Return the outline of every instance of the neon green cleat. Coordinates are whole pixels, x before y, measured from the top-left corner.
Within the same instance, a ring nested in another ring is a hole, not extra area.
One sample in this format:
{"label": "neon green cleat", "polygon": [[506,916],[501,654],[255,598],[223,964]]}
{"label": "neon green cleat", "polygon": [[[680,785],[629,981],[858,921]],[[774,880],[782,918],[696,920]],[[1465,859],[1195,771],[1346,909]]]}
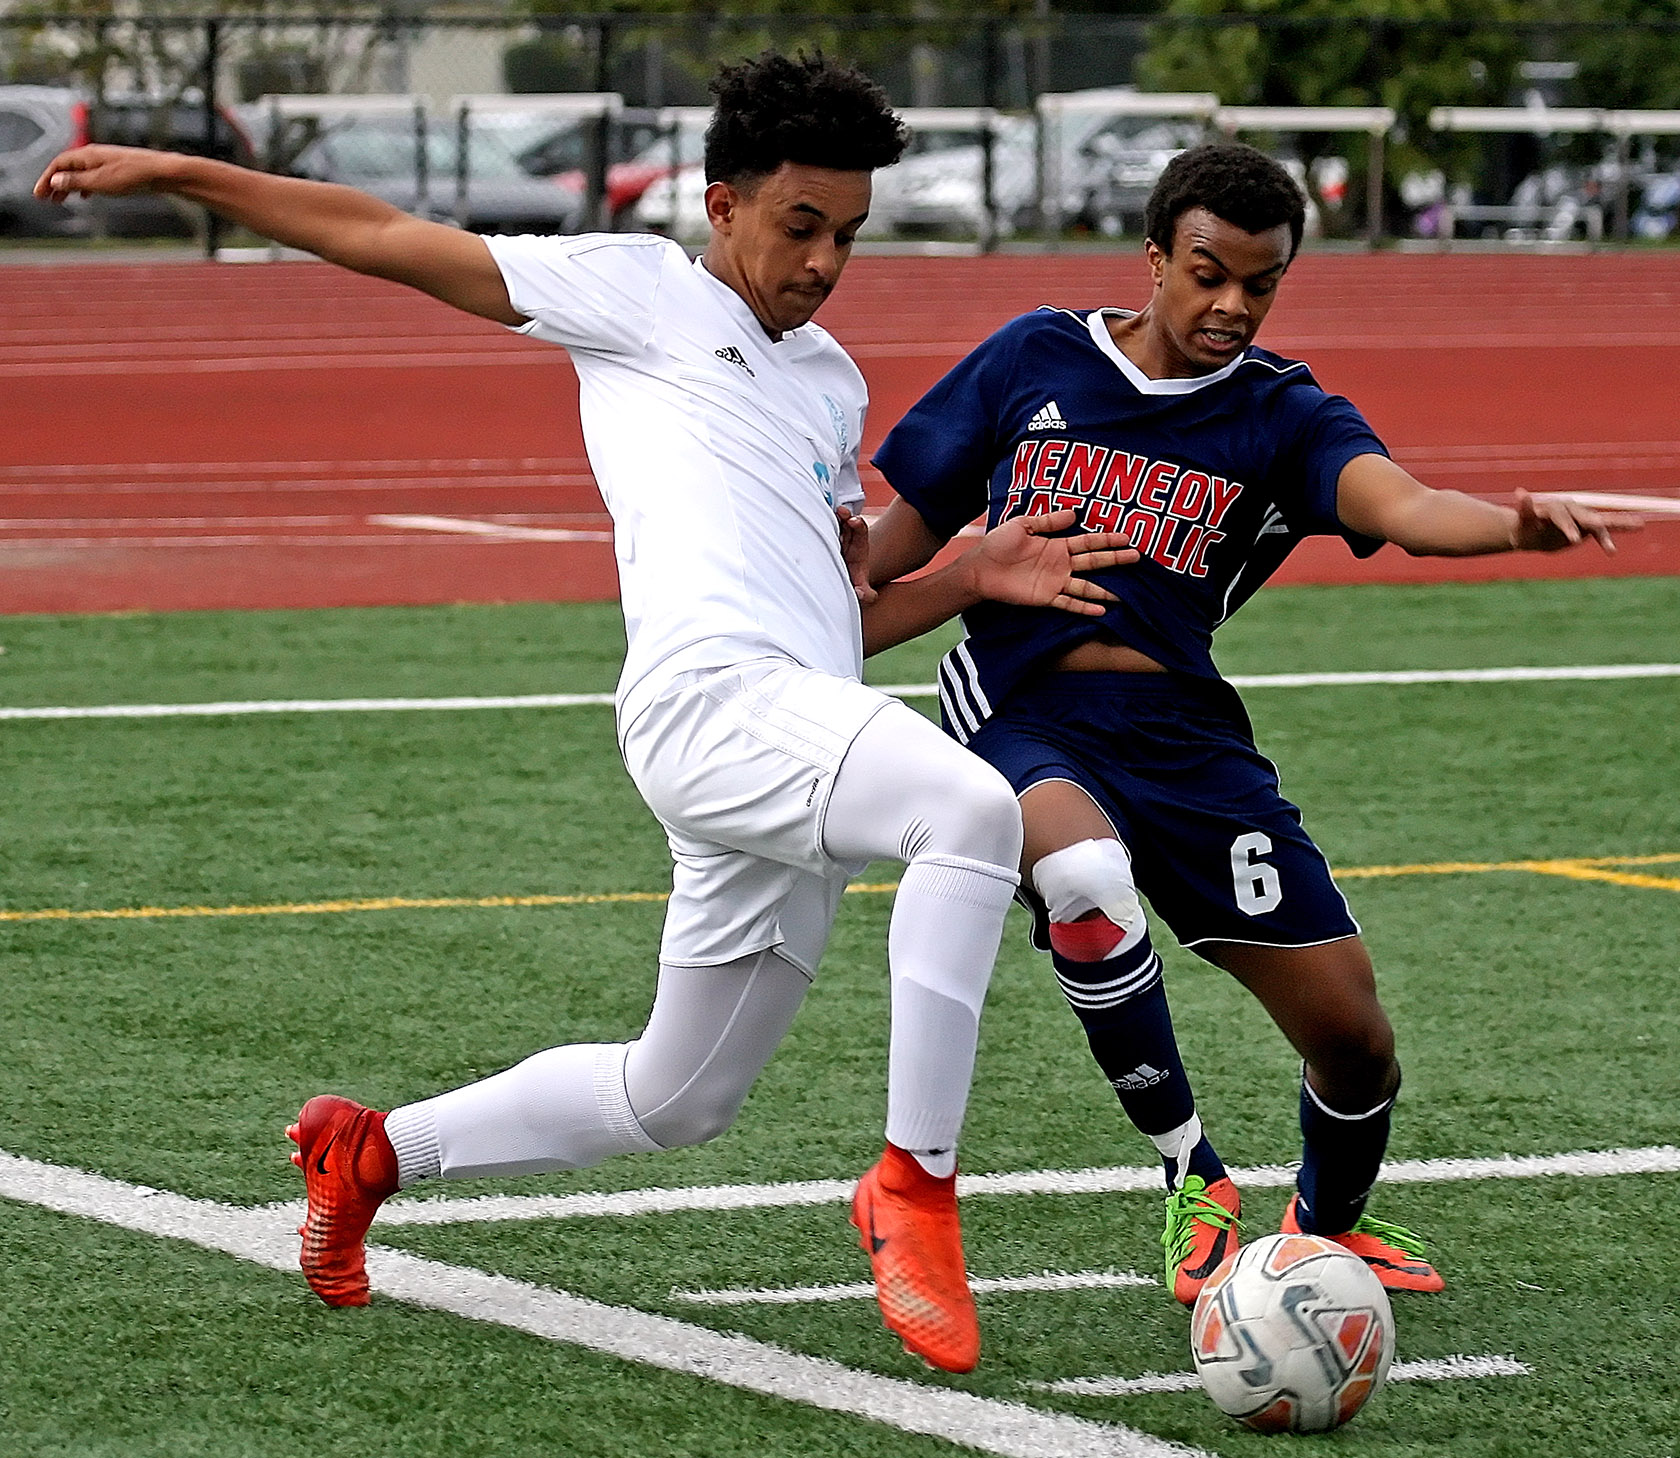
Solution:
{"label": "neon green cleat", "polygon": [[[1363,1259],[1386,1289],[1436,1293],[1444,1288],[1444,1280],[1426,1258],[1427,1248],[1423,1240],[1408,1228],[1361,1215],[1349,1231],[1341,1233],[1313,1232],[1346,1248]],[[1292,1196],[1284,1215],[1281,1228],[1284,1233],[1300,1233],[1297,1195]]]}

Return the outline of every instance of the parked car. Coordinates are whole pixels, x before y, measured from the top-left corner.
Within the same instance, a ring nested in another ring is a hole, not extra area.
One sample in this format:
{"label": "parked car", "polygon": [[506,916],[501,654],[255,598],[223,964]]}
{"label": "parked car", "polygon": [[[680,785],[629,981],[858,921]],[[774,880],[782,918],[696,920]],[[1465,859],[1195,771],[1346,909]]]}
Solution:
{"label": "parked car", "polygon": [[94,100],[71,88],[33,86],[0,86],[0,228],[36,236],[75,235],[97,230],[120,236],[191,236],[197,229],[197,215],[191,205],[159,196],[105,198],[64,208],[34,201],[29,190],[49,161],[60,151],[92,141],[135,146],[147,146],[250,165],[254,161],[249,135],[229,110],[217,107],[214,128],[208,127],[202,99],[189,94],[178,99],[119,94]]}
{"label": "parked car", "polygon": [[[979,235],[986,212],[983,142],[973,131],[920,129],[903,161],[878,173],[871,211],[872,230],[911,235]],[[997,235],[1005,237],[1034,224],[1043,213],[1039,191],[1038,126],[1032,118],[1004,116],[997,119],[992,139],[992,203]],[[1064,159],[1063,177],[1069,176],[1069,163]]]}
{"label": "parked car", "polygon": [[704,204],[705,182],[702,162],[684,165],[650,184],[638,201],[635,214],[637,225],[646,230],[685,240],[693,240],[704,237],[708,227]]}
{"label": "parked car", "polygon": [[704,204],[705,181],[703,173],[704,133],[700,128],[683,126],[673,134],[668,131],[644,147],[634,158],[609,170],[609,191],[617,189],[626,209],[622,220],[627,226],[682,237],[698,237],[706,231]]}
{"label": "parked car", "polygon": [[1078,144],[1079,171],[1084,183],[1075,219],[1105,237],[1117,237],[1131,231],[1141,232],[1145,203],[1169,160],[1202,139],[1205,131],[1197,122],[1121,116],[1110,119]]}
{"label": "parked car", "polygon": [[[997,235],[1004,237],[1053,219],[1111,234],[1121,232],[1130,213],[1141,215],[1142,202],[1169,159],[1203,135],[1195,122],[1164,121],[1078,109],[1043,130],[1034,118],[1000,116],[992,141],[993,205]],[[978,234],[985,211],[982,146],[970,131],[925,132],[902,162],[878,174],[872,220],[901,233]]]}
{"label": "parked car", "polygon": [[1631,231],[1634,237],[1650,240],[1666,239],[1680,230],[1680,172],[1649,175],[1641,180],[1638,207],[1632,212]]}
{"label": "parked car", "polygon": [[424,148],[414,125],[391,118],[352,118],[328,123],[292,161],[289,171],[298,176],[349,185],[380,197],[402,209],[441,221],[459,221],[472,231],[506,233],[571,233],[583,225],[584,201],[580,193],[531,176],[495,132],[474,130],[469,140],[465,215],[457,219],[457,140],[454,129],[435,125],[424,131]]}
{"label": "parked car", "polygon": [[[490,112],[472,119],[474,131],[483,128],[500,138],[528,174],[549,180],[583,197],[596,145],[597,123],[593,120],[545,115],[540,112]],[[642,159],[663,147],[668,157],[671,142],[659,124],[656,111],[634,110],[619,113],[609,120],[607,138],[606,201],[615,226],[622,225],[647,186],[670,170],[670,162],[647,162]]]}
{"label": "parked car", "polygon": [[64,207],[35,200],[31,190],[43,170],[60,151],[88,141],[88,118],[86,105],[76,93],[64,88],[37,86],[0,86],[0,233],[36,237],[86,234],[89,226],[89,211],[81,198]]}

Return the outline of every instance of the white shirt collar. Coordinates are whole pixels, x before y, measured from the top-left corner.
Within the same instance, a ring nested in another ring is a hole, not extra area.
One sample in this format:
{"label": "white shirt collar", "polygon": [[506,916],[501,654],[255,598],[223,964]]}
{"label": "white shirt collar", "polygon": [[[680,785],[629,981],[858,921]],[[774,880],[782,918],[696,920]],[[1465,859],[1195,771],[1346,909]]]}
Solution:
{"label": "white shirt collar", "polygon": [[1125,318],[1134,317],[1135,311],[1112,307],[1092,310],[1085,321],[1093,341],[1140,393],[1151,395],[1170,395],[1189,394],[1227,378],[1249,358],[1247,348],[1229,364],[1210,374],[1184,378],[1153,379],[1144,374],[1124,353],[1113,340],[1106,323],[1109,316]]}

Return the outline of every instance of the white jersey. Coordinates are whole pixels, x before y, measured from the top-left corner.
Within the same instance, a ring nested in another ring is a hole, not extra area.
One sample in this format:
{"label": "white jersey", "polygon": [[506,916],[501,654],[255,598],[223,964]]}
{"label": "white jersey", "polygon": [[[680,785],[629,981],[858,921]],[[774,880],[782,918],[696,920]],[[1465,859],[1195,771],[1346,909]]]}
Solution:
{"label": "white jersey", "polygon": [[487,238],[515,309],[532,321],[519,331],[568,348],[578,372],[583,433],[595,477],[612,517],[628,646],[617,696],[621,731],[678,674],[775,656],[845,678],[862,675],[860,611],[841,555],[834,507],[862,504],[857,460],[868,395],[859,369],[825,330],[809,323],[773,343],[744,300],[670,240],[647,235],[584,235],[568,238],[529,236]]}

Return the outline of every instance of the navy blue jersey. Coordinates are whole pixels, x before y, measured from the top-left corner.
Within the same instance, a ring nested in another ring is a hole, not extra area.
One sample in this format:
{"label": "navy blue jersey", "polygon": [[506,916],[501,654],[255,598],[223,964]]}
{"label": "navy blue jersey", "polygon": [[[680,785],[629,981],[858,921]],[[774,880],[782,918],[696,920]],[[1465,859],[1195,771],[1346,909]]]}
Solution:
{"label": "navy blue jersey", "polygon": [[1113,343],[1103,311],[1040,310],[1013,320],[985,341],[930,390],[892,430],[873,459],[896,491],[944,538],[985,512],[988,530],[1011,517],[1074,507],[1083,531],[1123,531],[1143,555],[1139,564],[1093,575],[1119,599],[1101,618],[988,602],[963,614],[967,637],[941,668],[950,725],[964,740],[1030,672],[1102,629],[1176,672],[1217,678],[1211,652],[1212,632],[1274,572],[1301,539],[1314,534],[1341,535],[1361,557],[1382,545],[1342,527],[1335,506],[1339,473],[1357,455],[1387,452],[1354,405],[1320,388],[1305,365],[1254,347],[1214,374],[1184,379],[1149,380]]}

